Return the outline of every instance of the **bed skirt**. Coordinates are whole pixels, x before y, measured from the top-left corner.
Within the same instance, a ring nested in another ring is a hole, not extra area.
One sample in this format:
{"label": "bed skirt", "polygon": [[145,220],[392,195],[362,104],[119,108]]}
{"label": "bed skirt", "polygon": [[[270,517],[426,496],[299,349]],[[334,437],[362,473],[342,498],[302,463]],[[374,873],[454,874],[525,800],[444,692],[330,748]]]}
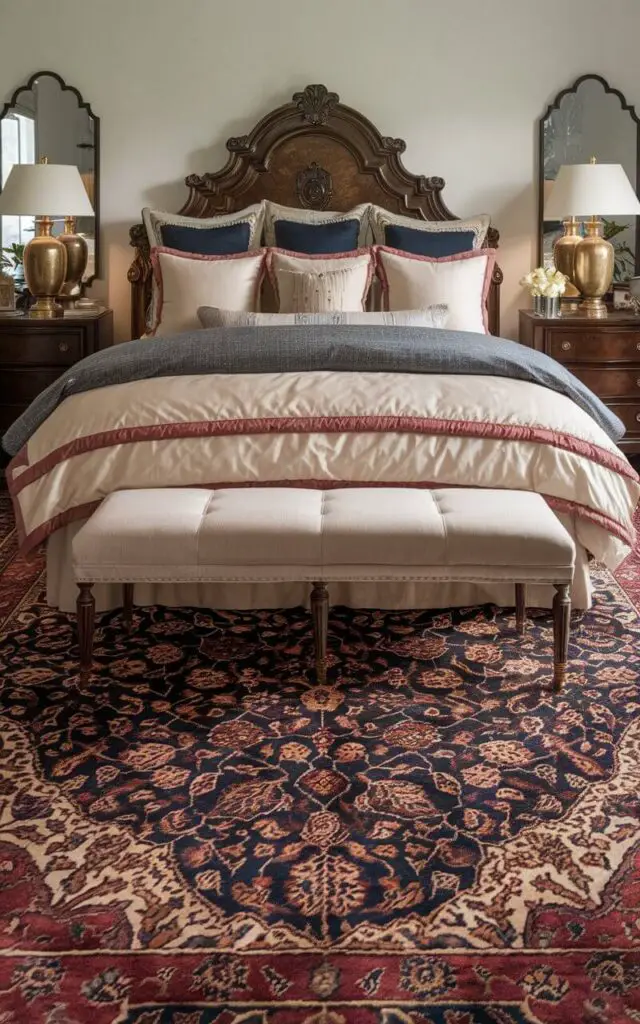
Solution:
{"label": "bed skirt", "polygon": [[[510,585],[387,583],[332,583],[330,591],[332,604],[352,607],[381,609],[461,607],[489,603],[510,608],[514,605],[514,588]],[[309,584],[284,583],[226,584],[137,584],[134,593],[134,602],[139,605],[193,606],[214,609],[283,608],[308,605]],[[74,612],[77,592],[71,569],[71,542],[83,523],[73,523],[55,533],[47,543],[47,600],[49,605],[66,612]],[[577,544],[576,567],[572,592],[573,608],[586,609],[591,605],[591,588],[586,551]],[[118,585],[95,585],[96,609],[100,611],[122,606],[122,588]],[[528,604],[532,607],[551,607],[554,590],[550,587],[528,587]],[[561,521],[574,537],[573,519],[560,515]]]}

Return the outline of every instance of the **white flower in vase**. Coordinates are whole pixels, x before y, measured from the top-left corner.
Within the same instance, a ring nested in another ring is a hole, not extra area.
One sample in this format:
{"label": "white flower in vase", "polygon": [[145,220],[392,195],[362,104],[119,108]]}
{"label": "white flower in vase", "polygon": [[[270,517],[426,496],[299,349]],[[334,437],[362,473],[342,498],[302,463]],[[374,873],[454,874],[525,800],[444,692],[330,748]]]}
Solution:
{"label": "white flower in vase", "polygon": [[566,290],[567,277],[552,266],[548,268],[538,267],[531,271],[521,279],[520,283],[523,287],[527,287],[532,297],[559,298]]}

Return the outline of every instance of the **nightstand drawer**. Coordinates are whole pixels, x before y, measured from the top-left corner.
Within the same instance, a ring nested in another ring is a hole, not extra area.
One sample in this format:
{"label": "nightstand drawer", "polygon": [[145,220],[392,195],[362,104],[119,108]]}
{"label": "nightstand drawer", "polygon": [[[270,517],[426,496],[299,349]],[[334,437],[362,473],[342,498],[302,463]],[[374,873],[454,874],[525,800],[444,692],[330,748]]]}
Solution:
{"label": "nightstand drawer", "polygon": [[640,317],[628,311],[609,311],[607,318],[591,319],[577,314],[551,318],[536,316],[529,310],[519,310],[519,342],[537,351],[546,353],[565,366],[616,413],[625,425],[626,433],[619,446],[628,454],[640,454]]}
{"label": "nightstand drawer", "polygon": [[597,331],[587,330],[582,331],[560,330],[550,330],[546,332],[545,345],[547,353],[561,363],[576,362],[640,361],[640,329],[626,332],[622,331],[608,330],[602,328]]}
{"label": "nightstand drawer", "polygon": [[580,366],[569,366],[570,371],[596,394],[605,400],[616,397],[636,396],[640,399],[640,360],[636,369],[595,368],[591,369]]}
{"label": "nightstand drawer", "polygon": [[0,364],[33,365],[51,365],[70,366],[82,358],[82,332],[74,330],[66,330],[53,333],[35,332],[27,336],[23,333],[1,333],[0,338]]}
{"label": "nightstand drawer", "polygon": [[17,404],[27,405],[52,383],[60,377],[60,371],[56,369],[13,369],[0,366],[0,404],[13,406]]}

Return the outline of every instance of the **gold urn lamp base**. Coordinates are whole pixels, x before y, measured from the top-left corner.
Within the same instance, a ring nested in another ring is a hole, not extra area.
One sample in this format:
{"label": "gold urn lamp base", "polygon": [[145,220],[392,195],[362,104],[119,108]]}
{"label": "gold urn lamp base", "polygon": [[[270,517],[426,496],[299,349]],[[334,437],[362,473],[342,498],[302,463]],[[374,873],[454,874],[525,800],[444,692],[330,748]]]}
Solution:
{"label": "gold urn lamp base", "polygon": [[580,313],[590,318],[606,318],[609,314],[608,308],[603,298],[599,297],[591,297],[593,298],[583,299],[578,308]]}
{"label": "gold urn lamp base", "polygon": [[64,245],[67,255],[67,268],[65,278],[59,293],[59,298],[65,305],[69,305],[82,296],[82,280],[86,269],[88,258],[88,246],[85,238],[76,233],[76,222],[74,217],[66,217],[64,224],[65,228],[64,233],[59,236],[59,241]]}
{"label": "gold urn lamp base", "polygon": [[564,234],[555,241],[553,249],[554,266],[568,278],[563,298],[563,304],[567,302],[573,306],[580,297],[580,292],[574,282],[575,260],[575,249],[582,239],[580,228],[580,221],[573,216],[563,220]]}
{"label": "gold urn lamp base", "polygon": [[28,308],[27,317],[35,319],[56,319],[64,316],[64,307],[52,297],[40,297]]}
{"label": "gold urn lamp base", "polygon": [[608,316],[608,310],[603,297],[610,289],[613,277],[615,252],[613,245],[602,236],[603,222],[595,216],[585,223],[586,235],[575,248],[574,280],[584,299],[579,308],[582,313],[591,318],[604,318]]}
{"label": "gold urn lamp base", "polygon": [[25,246],[23,263],[26,285],[36,302],[29,308],[28,317],[36,319],[52,319],[62,317],[64,313],[63,307],[57,302],[57,296],[64,283],[67,267],[67,252],[64,245],[51,234],[54,221],[47,217],[39,217],[36,222],[36,236]]}

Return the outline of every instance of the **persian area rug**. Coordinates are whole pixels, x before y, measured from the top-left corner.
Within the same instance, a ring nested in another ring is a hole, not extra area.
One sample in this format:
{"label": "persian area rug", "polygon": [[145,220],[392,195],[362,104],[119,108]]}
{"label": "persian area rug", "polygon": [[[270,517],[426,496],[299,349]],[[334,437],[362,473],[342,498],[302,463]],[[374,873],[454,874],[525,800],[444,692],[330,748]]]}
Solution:
{"label": "persian area rug", "polygon": [[570,684],[557,698],[549,692],[552,629],[548,616],[533,616],[524,640],[515,635],[512,615],[487,607],[439,613],[388,613],[333,610],[330,685],[317,687],[310,672],[311,630],[305,612],[214,613],[156,608],[139,612],[135,636],[124,638],[116,613],[101,618],[96,647],[98,670],[89,690],[78,689],[72,620],[43,606],[41,565],[18,558],[6,504],[0,544],[0,669],[0,1024],[307,1024],[620,1024],[640,1021],[640,619],[637,557],[622,568],[618,583],[606,570],[595,568],[596,607],[573,621]]}

